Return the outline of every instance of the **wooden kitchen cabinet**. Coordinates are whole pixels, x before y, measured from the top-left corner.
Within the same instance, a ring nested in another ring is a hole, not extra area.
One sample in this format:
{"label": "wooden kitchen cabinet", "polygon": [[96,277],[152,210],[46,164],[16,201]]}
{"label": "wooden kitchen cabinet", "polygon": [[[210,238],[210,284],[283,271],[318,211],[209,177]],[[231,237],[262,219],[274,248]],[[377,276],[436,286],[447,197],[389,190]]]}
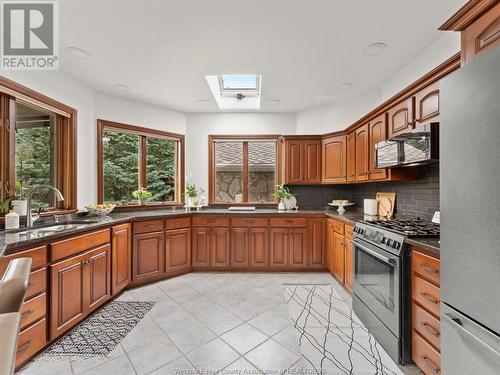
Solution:
{"label": "wooden kitchen cabinet", "polygon": [[309,257],[309,264],[308,262],[310,268],[318,268],[323,269],[326,265],[326,239],[327,235],[326,224],[326,220],[323,218],[311,218],[308,222],[308,239],[307,243],[309,247],[308,251]]}
{"label": "wooden kitchen cabinet", "polygon": [[345,281],[344,277],[345,277],[344,269],[345,265],[345,249],[344,236],[338,233],[334,233],[334,240],[333,263],[333,274],[342,285]]}
{"label": "wooden kitchen cabinet", "polygon": [[378,143],[387,139],[387,131],[386,112],[373,119],[369,124],[369,148],[368,152],[369,164],[370,168],[369,170],[370,180],[383,180],[387,178],[388,172],[386,169],[376,169],[376,160],[375,145]]}
{"label": "wooden kitchen cabinet", "polygon": [[284,183],[293,185],[308,184],[319,184],[321,181],[321,140],[317,137],[311,138],[284,137]]}
{"label": "wooden kitchen cabinet", "polygon": [[328,271],[333,275],[333,264],[335,240],[335,233],[333,223],[333,219],[327,219],[327,249],[326,262]]}
{"label": "wooden kitchen cabinet", "polygon": [[250,228],[248,237],[249,251],[248,249],[249,257],[249,266],[252,268],[263,267],[267,267],[269,264],[269,232],[267,227],[265,228]]}
{"label": "wooden kitchen cabinet", "polygon": [[210,239],[210,246],[211,262],[210,266],[214,268],[224,268],[229,267],[230,263],[229,246],[230,243],[229,238],[229,228],[211,228]]}
{"label": "wooden kitchen cabinet", "polygon": [[370,179],[369,172],[369,131],[369,124],[365,124],[355,130],[355,144],[356,156],[355,161],[356,181],[366,181]]}
{"label": "wooden kitchen cabinet", "polygon": [[288,229],[284,228],[270,228],[270,267],[287,267],[288,263],[288,244],[289,238],[288,233]]}
{"label": "wooden kitchen cabinet", "polygon": [[131,226],[129,223],[115,226],[111,229],[112,233],[112,237],[111,241],[112,245],[111,250],[111,284],[112,296],[116,295],[126,287],[131,281],[132,260],[131,239]]}
{"label": "wooden kitchen cabinet", "polygon": [[196,227],[192,229],[192,268],[228,268],[230,265],[230,256],[229,252],[230,248],[230,232],[229,228],[223,227]]}
{"label": "wooden kitchen cabinet", "polygon": [[108,300],[111,296],[110,282],[111,278],[111,268],[110,264],[111,252],[110,244],[106,244],[84,253],[56,263],[50,266],[51,280],[50,339],[56,338],[71,328],[83,319],[92,311]]}
{"label": "wooden kitchen cabinet", "polygon": [[178,274],[184,272],[189,272],[191,268],[191,228],[181,228],[179,229],[167,230],[165,233],[165,266],[167,274]]}
{"label": "wooden kitchen cabinet", "polygon": [[303,268],[307,267],[308,262],[307,255],[307,228],[294,228],[288,230],[288,241],[289,261],[288,266],[292,268]]}
{"label": "wooden kitchen cabinet", "polygon": [[356,138],[355,131],[351,131],[346,137],[346,177],[346,182],[356,182]]}
{"label": "wooden kitchen cabinet", "polygon": [[327,183],[343,183],[347,181],[346,170],[347,164],[346,158],[347,150],[346,135],[340,135],[323,139],[322,144],[322,182]]}
{"label": "wooden kitchen cabinet", "polygon": [[162,276],[165,272],[164,231],[159,232],[143,233],[133,235],[133,258],[132,279],[134,282],[146,282]]}
{"label": "wooden kitchen cabinet", "polygon": [[249,228],[231,228],[231,258],[230,262],[232,267],[247,267],[249,264]]}
{"label": "wooden kitchen cabinet", "polygon": [[344,245],[345,249],[344,256],[344,285],[351,293],[353,288],[353,278],[354,274],[353,269],[353,247],[352,238],[353,226],[346,224],[345,226],[345,230]]}
{"label": "wooden kitchen cabinet", "polygon": [[235,218],[230,221],[234,227],[231,230],[231,243],[230,262],[232,268],[254,268],[265,267],[269,265],[268,256],[268,230],[267,226],[268,222],[268,218],[255,218],[249,219],[239,218]]}
{"label": "wooden kitchen cabinet", "polygon": [[199,267],[202,268],[208,268],[210,265],[210,228],[196,227],[192,229],[192,264],[193,268]]}
{"label": "wooden kitchen cabinet", "polygon": [[414,98],[410,97],[395,105],[388,110],[388,134],[390,138],[396,135],[404,133],[413,130],[413,118]]}

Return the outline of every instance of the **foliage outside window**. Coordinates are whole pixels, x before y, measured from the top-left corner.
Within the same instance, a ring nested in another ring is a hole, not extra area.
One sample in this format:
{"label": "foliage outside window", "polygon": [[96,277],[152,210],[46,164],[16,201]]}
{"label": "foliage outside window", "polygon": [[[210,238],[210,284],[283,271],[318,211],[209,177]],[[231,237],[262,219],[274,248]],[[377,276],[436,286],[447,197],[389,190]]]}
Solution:
{"label": "foliage outside window", "polygon": [[181,203],[182,180],[180,174],[183,140],[182,136],[134,126],[120,124],[99,120],[99,147],[101,148],[99,164],[99,203],[111,203],[125,205],[136,205],[140,203],[133,193],[139,189],[146,189],[151,195],[146,202],[150,204],[158,204]]}
{"label": "foliage outside window", "polygon": [[241,139],[235,139],[230,136],[211,136],[211,147],[210,152],[211,168],[210,195],[212,203],[232,204],[237,203],[263,204],[276,203],[273,194],[277,176],[277,139],[271,137],[245,137]]}

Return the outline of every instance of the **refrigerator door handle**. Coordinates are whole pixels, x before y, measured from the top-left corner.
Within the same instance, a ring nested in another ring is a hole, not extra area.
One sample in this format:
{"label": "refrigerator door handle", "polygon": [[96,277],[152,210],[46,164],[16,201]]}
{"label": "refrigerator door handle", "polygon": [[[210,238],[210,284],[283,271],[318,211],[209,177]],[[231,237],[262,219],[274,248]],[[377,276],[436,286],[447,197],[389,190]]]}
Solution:
{"label": "refrigerator door handle", "polygon": [[451,313],[445,313],[440,316],[445,318],[451,325],[453,327],[458,331],[471,340],[483,347],[489,352],[495,356],[500,358],[500,352],[499,352],[488,344],[479,338],[474,335],[465,328],[463,327],[463,323],[458,317]]}

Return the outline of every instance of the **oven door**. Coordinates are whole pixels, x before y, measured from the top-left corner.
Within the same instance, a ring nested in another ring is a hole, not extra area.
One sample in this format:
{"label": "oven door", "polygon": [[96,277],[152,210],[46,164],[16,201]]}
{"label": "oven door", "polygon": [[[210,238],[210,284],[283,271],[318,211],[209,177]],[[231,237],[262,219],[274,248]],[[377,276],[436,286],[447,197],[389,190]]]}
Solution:
{"label": "oven door", "polygon": [[400,337],[400,279],[401,259],[397,256],[370,244],[356,237],[353,242],[354,254],[354,281],[353,290],[356,295],[380,320],[396,337]]}

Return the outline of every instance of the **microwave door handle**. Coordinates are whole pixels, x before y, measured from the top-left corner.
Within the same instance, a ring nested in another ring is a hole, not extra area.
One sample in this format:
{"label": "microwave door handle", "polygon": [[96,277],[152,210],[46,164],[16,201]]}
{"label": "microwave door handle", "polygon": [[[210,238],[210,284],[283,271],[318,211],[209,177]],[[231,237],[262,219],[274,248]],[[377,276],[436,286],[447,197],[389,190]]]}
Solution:
{"label": "microwave door handle", "polygon": [[395,260],[384,256],[362,245],[358,242],[357,241],[353,241],[355,245],[356,246],[357,246],[364,251],[376,258],[388,264],[394,264],[395,262]]}

